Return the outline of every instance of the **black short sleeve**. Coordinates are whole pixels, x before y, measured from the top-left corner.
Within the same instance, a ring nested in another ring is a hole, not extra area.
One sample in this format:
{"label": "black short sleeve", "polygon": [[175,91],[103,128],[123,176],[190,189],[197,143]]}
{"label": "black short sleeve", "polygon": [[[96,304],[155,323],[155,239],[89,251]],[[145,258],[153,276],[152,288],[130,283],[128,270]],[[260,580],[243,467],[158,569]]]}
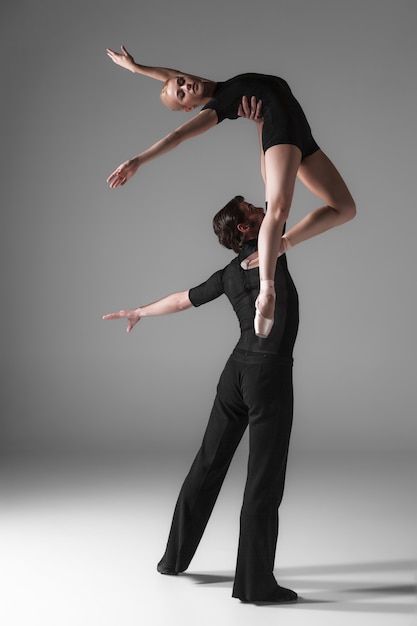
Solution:
{"label": "black short sleeve", "polygon": [[189,298],[194,307],[196,307],[216,299],[224,293],[224,289],[222,277],[223,277],[223,270],[219,270],[213,274],[210,278],[201,284],[189,290]]}

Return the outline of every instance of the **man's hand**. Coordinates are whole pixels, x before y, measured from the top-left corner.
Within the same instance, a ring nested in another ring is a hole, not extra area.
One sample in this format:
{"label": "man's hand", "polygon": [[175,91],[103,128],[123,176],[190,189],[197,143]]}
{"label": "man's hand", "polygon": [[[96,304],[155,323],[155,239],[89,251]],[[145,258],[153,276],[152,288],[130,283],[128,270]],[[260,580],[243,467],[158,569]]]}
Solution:
{"label": "man's hand", "polygon": [[138,157],[135,157],[123,163],[108,177],[107,181],[110,185],[110,188],[114,189],[119,186],[123,186],[136,172],[140,165]]}
{"label": "man's hand", "polygon": [[130,71],[133,72],[135,71],[135,62],[132,56],[128,52],[124,46],[121,46],[122,54],[118,53],[110,49],[106,49],[107,55],[111,58],[113,62]]}
{"label": "man's hand", "polygon": [[104,320],[123,319],[127,319],[129,322],[127,329],[128,334],[141,318],[140,309],[134,309],[132,310],[121,310],[118,312],[105,315],[101,318]]}
{"label": "man's hand", "polygon": [[243,95],[242,102],[239,106],[238,111],[238,116],[242,117],[246,119],[252,120],[258,123],[263,123],[262,110],[262,100],[257,101],[255,96],[251,97],[250,105],[247,97]]}

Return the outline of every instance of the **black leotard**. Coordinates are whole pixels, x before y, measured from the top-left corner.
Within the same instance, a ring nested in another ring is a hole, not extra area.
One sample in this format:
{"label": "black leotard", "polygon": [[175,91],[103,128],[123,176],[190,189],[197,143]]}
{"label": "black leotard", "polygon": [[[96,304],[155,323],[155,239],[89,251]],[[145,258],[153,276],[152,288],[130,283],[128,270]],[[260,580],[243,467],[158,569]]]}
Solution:
{"label": "black leotard", "polygon": [[247,96],[249,100],[253,96],[262,100],[262,114],[264,119],[262,140],[264,152],[272,146],[282,144],[292,144],[300,148],[303,159],[320,149],[312,136],[310,127],[301,106],[292,93],[290,88],[286,81],[279,77],[254,73],[247,73],[239,75],[224,82],[217,82],[213,97],[202,109],[212,109],[216,111],[219,123],[225,119],[237,119],[238,115],[237,111],[243,96]]}
{"label": "black leotard", "polygon": [[276,295],[275,320],[271,332],[267,338],[260,338],[255,335],[253,323],[254,313],[254,303],[259,291],[259,269],[243,270],[240,265],[241,261],[257,250],[257,240],[252,240],[245,243],[239,255],[223,269],[216,272],[205,282],[189,291],[189,299],[195,307],[213,300],[223,294],[227,296],[239,320],[241,334],[235,349],[251,353],[275,355],[284,359],[291,359],[298,328],[298,297],[296,289],[288,269],[285,255],[279,257],[275,274]]}

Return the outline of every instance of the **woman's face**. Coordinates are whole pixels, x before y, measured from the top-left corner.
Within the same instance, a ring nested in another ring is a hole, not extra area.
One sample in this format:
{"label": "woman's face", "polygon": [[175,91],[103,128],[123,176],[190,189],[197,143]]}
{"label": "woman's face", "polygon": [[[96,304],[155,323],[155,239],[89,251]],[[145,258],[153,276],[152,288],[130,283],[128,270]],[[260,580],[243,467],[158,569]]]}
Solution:
{"label": "woman's face", "polygon": [[204,86],[202,80],[197,77],[181,75],[167,81],[166,96],[171,102],[180,106],[185,111],[191,111],[202,104],[202,99],[204,91]]}

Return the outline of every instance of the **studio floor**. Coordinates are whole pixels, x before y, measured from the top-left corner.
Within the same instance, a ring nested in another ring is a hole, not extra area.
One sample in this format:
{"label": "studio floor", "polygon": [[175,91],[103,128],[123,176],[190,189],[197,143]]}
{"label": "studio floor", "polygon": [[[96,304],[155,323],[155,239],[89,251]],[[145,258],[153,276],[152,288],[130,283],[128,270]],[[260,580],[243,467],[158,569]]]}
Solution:
{"label": "studio floor", "polygon": [[171,625],[226,626],[268,625],[395,626],[416,625],[416,576],[417,568],[415,462],[401,455],[379,454],[373,457],[306,455],[297,452],[290,457],[285,494],[280,516],[280,529],[275,574],[280,584],[296,589],[300,598],[296,604],[260,606],[243,604],[231,597],[238,531],[239,511],[244,483],[245,459],[242,453],[234,461],[198,551],[187,572],[177,577],[161,576],[155,566],[163,552],[179,487],[193,457],[189,454],[160,458],[139,456],[131,460],[31,462],[15,459],[1,464],[0,550],[0,623],[5,626],[156,626]]}

